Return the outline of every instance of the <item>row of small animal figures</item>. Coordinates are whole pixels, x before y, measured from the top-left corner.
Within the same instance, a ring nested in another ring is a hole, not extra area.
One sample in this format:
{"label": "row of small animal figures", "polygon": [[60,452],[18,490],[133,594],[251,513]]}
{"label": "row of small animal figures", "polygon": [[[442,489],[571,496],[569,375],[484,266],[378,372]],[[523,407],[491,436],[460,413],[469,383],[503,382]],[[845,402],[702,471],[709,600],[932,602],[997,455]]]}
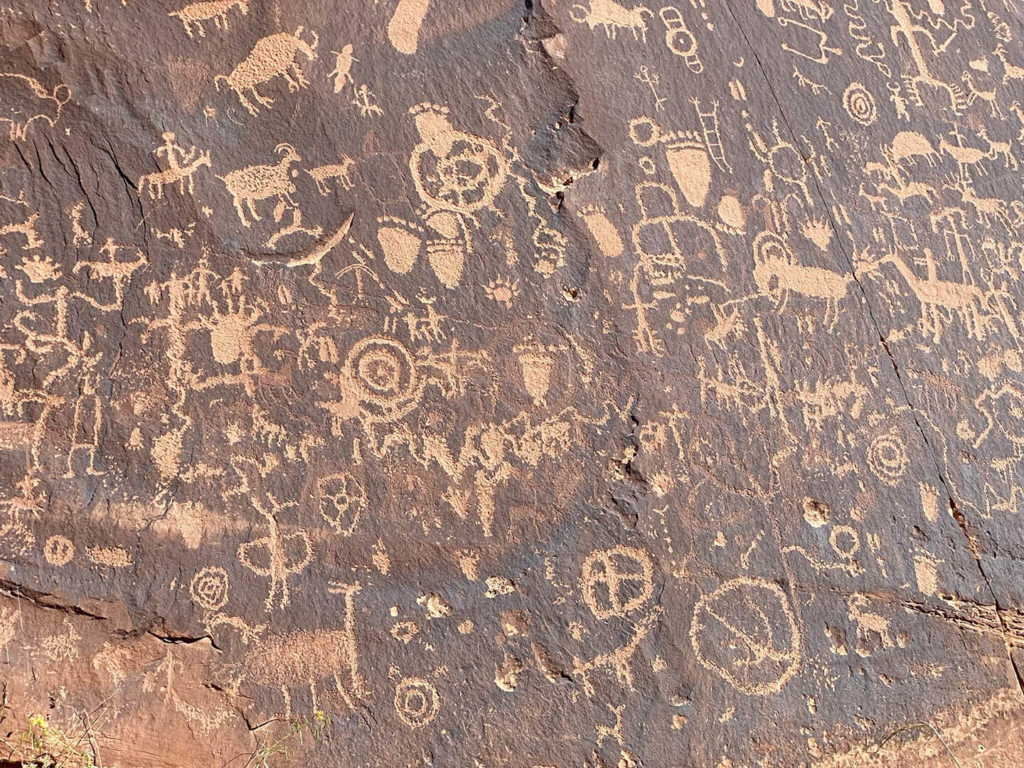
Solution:
{"label": "row of small animal figures", "polygon": [[[290,166],[303,160],[291,144],[281,143],[274,149],[281,157],[276,164],[263,164],[250,166],[216,177],[223,181],[233,199],[239,218],[244,226],[249,226],[242,206],[243,202],[254,220],[261,219],[253,206],[256,201],[275,198],[285,201],[294,208],[299,207],[291,197],[297,190],[292,180],[299,172]],[[194,193],[194,175],[202,166],[211,167],[211,155],[209,151],[200,152],[194,148],[182,156],[184,164],[173,163],[170,168],[144,175],[138,181],[139,194],[148,193],[151,199],[161,199],[165,185],[178,183],[181,194]],[[339,163],[322,165],[305,171],[316,183],[321,195],[329,194],[328,180],[335,179],[347,190],[353,186],[351,175],[355,161],[343,156]]]}

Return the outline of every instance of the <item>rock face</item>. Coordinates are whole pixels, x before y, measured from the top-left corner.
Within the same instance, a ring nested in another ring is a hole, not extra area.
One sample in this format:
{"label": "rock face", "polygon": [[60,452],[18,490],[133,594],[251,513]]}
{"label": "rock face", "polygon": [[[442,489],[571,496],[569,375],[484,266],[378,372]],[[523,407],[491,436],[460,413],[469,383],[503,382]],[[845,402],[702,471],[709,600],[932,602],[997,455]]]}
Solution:
{"label": "rock face", "polygon": [[144,767],[300,765],[342,767],[561,768],[1019,766],[1024,745],[1024,528],[1024,283],[1024,22],[1012,0],[663,0],[385,0],[345,3],[322,0],[18,0],[0,21],[0,592],[0,764]]}

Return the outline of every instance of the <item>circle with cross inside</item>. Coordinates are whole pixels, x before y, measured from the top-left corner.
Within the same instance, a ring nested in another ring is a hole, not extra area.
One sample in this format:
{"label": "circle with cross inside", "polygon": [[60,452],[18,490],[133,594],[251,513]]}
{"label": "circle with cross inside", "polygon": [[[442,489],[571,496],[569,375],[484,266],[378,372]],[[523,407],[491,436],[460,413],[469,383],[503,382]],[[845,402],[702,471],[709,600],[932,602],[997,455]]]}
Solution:
{"label": "circle with cross inside", "polygon": [[600,620],[616,617],[624,617],[644,607],[650,599],[653,591],[653,565],[649,555],[643,550],[620,545],[613,548],[591,553],[584,562],[580,582],[584,600],[594,615]]}

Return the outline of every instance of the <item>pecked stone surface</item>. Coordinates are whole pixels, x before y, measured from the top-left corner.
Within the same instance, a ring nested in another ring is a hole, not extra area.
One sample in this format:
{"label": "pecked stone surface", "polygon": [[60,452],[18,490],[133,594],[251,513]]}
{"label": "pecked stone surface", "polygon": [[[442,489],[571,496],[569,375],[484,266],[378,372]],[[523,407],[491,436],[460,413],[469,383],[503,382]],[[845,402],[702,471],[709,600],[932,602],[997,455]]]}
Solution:
{"label": "pecked stone surface", "polygon": [[1024,53],[1020,12],[1010,0],[770,0],[633,5],[617,0],[376,0],[372,2],[25,0],[0,13],[0,641],[0,765],[30,765],[45,752],[71,766],[455,766],[459,768],[1014,766],[1020,763],[1024,626],[1019,515],[1024,387],[1021,310]]}

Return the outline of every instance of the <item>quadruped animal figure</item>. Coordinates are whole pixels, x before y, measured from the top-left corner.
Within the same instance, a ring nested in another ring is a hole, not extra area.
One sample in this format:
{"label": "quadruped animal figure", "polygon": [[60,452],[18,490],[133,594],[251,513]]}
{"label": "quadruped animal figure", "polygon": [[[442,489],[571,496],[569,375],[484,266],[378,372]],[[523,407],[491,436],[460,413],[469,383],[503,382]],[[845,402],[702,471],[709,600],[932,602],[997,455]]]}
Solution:
{"label": "quadruped animal figure", "polygon": [[336,179],[344,189],[348,190],[353,187],[353,181],[351,177],[355,162],[352,158],[343,155],[338,163],[327,164],[307,170],[306,173],[315,180],[320,195],[328,195],[330,191],[327,181],[331,179]]}
{"label": "quadruped animal figure", "polygon": [[359,671],[355,627],[354,595],[361,590],[360,583],[348,584],[334,582],[329,585],[328,593],[344,595],[344,625],[339,629],[302,631],[265,637],[260,644],[247,655],[243,663],[245,676],[255,684],[279,688],[284,698],[286,718],[291,716],[291,688],[308,686],[314,710],[319,710],[321,706],[318,695],[318,682],[324,680],[332,681],[337,693],[348,707],[354,710],[367,691]]}
{"label": "quadruped animal figure", "polygon": [[619,29],[629,29],[636,40],[646,41],[647,25],[644,16],[653,16],[653,11],[643,6],[627,8],[612,0],[589,0],[589,6],[580,4],[573,5],[570,14],[575,21],[586,24],[592,31],[599,26],[603,28],[609,38],[615,39]]}
{"label": "quadruped animal figure", "polygon": [[37,121],[44,121],[52,128],[60,118],[63,107],[71,100],[72,92],[66,85],[61,84],[48,91],[37,79],[28,76],[14,73],[0,73],[0,123],[9,124],[9,137],[12,142],[26,140],[29,128]]}
{"label": "quadruped animal figure", "polygon": [[162,199],[164,187],[171,184],[178,183],[179,192],[184,195],[187,189],[189,195],[194,193],[195,181],[194,176],[200,167],[211,167],[211,153],[207,150],[196,154],[194,149],[185,165],[172,167],[141,176],[137,185],[140,196],[148,188],[150,199]]}
{"label": "quadruped animal figure", "polygon": [[228,13],[232,8],[237,6],[242,15],[247,15],[249,7],[249,0],[205,0],[187,5],[179,10],[168,12],[169,16],[178,18],[183,24],[186,32],[191,39],[196,40],[194,32],[198,32],[200,38],[205,37],[205,31],[201,22],[212,20],[217,29],[229,30]]}
{"label": "quadruped animal figure", "polygon": [[276,164],[252,165],[218,177],[222,180],[233,199],[233,203],[243,226],[250,226],[242,206],[243,202],[254,220],[261,220],[255,208],[255,202],[275,197],[294,208],[298,207],[291,196],[297,190],[291,178],[298,174],[298,170],[291,170],[291,165],[301,161],[301,157],[290,144],[282,143],[275,148],[275,152],[283,156]]}
{"label": "quadruped animal figure", "polygon": [[284,77],[291,93],[308,86],[309,82],[299,65],[298,54],[302,53],[310,62],[317,59],[316,49],[319,39],[317,33],[311,30],[312,42],[308,43],[301,39],[303,28],[300,24],[294,33],[277,33],[263,38],[257,42],[247,57],[228,75],[217,75],[213,81],[219,91],[222,82],[227,84],[237,95],[241,103],[249,113],[255,115],[260,110],[245,95],[248,91],[258,103],[268,108],[272,106],[274,100],[260,94],[256,87],[268,82],[278,76]]}
{"label": "quadruped animal figure", "polygon": [[939,343],[945,326],[953,316],[959,317],[965,327],[969,338],[984,339],[992,318],[989,311],[985,294],[975,285],[938,278],[935,258],[930,249],[924,248],[926,276],[920,278],[899,254],[891,253],[882,257],[880,264],[890,263],[895,267],[921,305],[920,331],[931,338],[932,343]]}
{"label": "quadruped animal figure", "polygon": [[821,267],[799,264],[784,238],[771,231],[763,231],[755,238],[754,245],[755,265],[753,275],[760,294],[770,297],[775,301],[777,310],[783,311],[791,294],[796,293],[808,298],[824,300],[826,304],[824,322],[830,330],[834,328],[840,316],[839,304],[854,283],[854,277]]}

